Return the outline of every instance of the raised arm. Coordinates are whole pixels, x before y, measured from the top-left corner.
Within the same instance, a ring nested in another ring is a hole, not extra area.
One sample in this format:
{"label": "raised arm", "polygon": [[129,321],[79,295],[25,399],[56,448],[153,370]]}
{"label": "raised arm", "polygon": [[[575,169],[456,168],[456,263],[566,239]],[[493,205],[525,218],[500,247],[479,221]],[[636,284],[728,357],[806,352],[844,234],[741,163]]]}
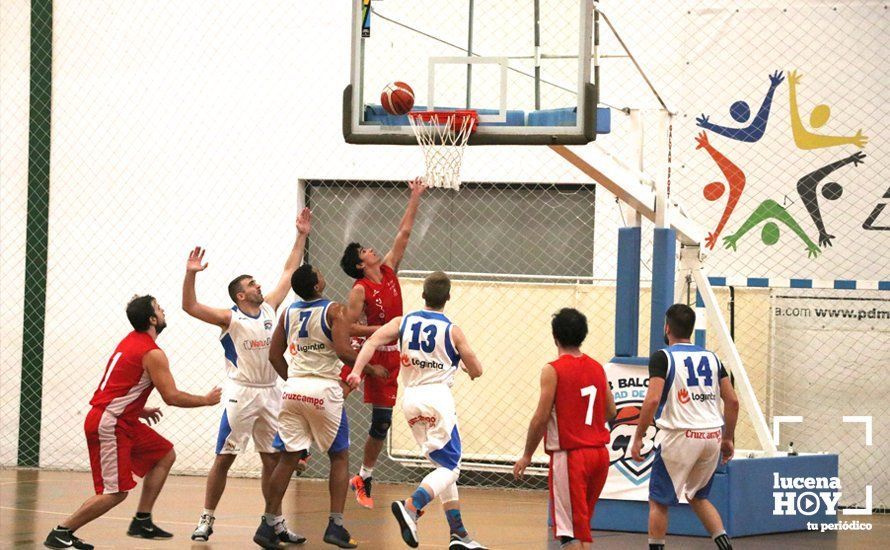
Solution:
{"label": "raised arm", "polygon": [[287,362],[284,356],[287,350],[287,339],[285,323],[285,318],[288,311],[284,311],[281,315],[272,336],[270,344],[269,357],[270,362],[276,372],[282,379],[287,380],[287,373],[288,367]]}
{"label": "raised arm", "polygon": [[395,240],[391,249],[384,257],[384,263],[397,272],[402,259],[412,231],[421,196],[426,188],[421,178],[416,178],[409,182],[411,193],[406,210],[401,221]]}
{"label": "raised arm", "polygon": [[207,323],[219,326],[224,330],[230,325],[232,311],[229,309],[215,308],[199,303],[196,297],[196,274],[207,268],[208,264],[203,262],[205,250],[196,246],[190,253],[187,263],[182,295],[182,309],[191,316]]}
{"label": "raised arm", "polygon": [[358,387],[361,377],[363,371],[371,359],[374,353],[379,346],[385,345],[396,338],[399,333],[399,326],[403,317],[399,316],[394,318],[382,326],[365,341],[355,361],[352,371],[347,378],[347,384],[354,389]]}
{"label": "raised arm", "polygon": [[290,289],[290,280],[293,273],[302,263],[306,243],[311,227],[311,212],[308,208],[304,208],[300,213],[296,221],[297,235],[295,242],[285,264],[281,277],[273,290],[265,295],[265,301],[276,310],[285,298]]}
{"label": "raised arm", "polygon": [[522,479],[526,469],[530,464],[535,451],[546,433],[547,423],[552,411],[555,400],[557,381],[556,370],[549,364],[542,369],[540,379],[541,392],[537,408],[529,424],[523,455],[514,465],[513,471],[515,479]]}
{"label": "raised arm", "polygon": [[357,322],[363,310],[364,306],[365,291],[364,287],[360,285],[356,285],[351,289],[347,299],[347,310],[346,314],[347,318],[351,320],[350,329],[350,336],[367,337],[373,334],[379,327],[379,325],[368,326]]}
{"label": "raised arm", "polygon": [[472,381],[483,375],[483,369],[481,363],[474,352],[471,348],[464,334],[460,328],[455,325],[451,325],[451,336],[455,347],[464,365],[464,369],[469,375]]}
{"label": "raised arm", "polygon": [[164,352],[159,349],[154,349],[145,354],[142,361],[143,367],[147,372],[153,384],[159,392],[163,400],[167,405],[185,408],[191,408],[214,405],[220,402],[221,389],[216,387],[203,396],[194,395],[177,389],[174,379],[169,368],[169,362]]}

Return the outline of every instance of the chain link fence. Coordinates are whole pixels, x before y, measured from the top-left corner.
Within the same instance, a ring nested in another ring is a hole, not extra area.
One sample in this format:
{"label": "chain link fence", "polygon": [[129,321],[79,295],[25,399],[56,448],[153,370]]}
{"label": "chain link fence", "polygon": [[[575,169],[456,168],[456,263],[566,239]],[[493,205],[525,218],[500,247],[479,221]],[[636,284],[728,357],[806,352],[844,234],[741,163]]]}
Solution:
{"label": "chain link fence", "polygon": [[[412,147],[348,146],[342,141],[340,93],[349,76],[350,9],[346,2],[314,7],[276,1],[258,6],[200,1],[187,3],[55,3],[53,16],[52,163],[48,202],[28,203],[29,5],[22,1],[4,2],[2,45],[2,303],[2,465],[21,464],[22,443],[42,468],[88,469],[80,426],[113,345],[129,330],[123,309],[133,293],[153,293],[167,310],[169,327],[160,340],[180,388],[199,394],[223,379],[223,356],[216,329],[189,318],[178,307],[186,257],[195,244],[207,248],[210,268],[198,276],[198,300],[227,308],[226,283],[239,273],[250,273],[267,286],[277,279],[294,237],[293,219],[305,201],[316,213],[306,257],[329,277],[330,297],[342,300],[351,284],[337,266],[342,247],[353,238],[384,251],[391,243],[409,192],[401,182],[423,172],[421,152]],[[867,1],[832,4],[797,1],[639,3],[600,1],[600,102],[611,107],[612,131],[578,153],[601,147],[629,166],[659,172],[657,117],[665,107],[674,113],[670,124],[672,198],[709,233],[706,265],[766,418],[799,414],[805,421],[783,428],[780,449],[840,453],[845,505],[861,505],[864,485],[873,484],[874,507],[890,505],[890,471],[884,466],[888,379],[882,368],[890,363],[890,304],[886,295],[890,212],[882,136],[888,132],[884,39],[888,26],[887,4]],[[562,306],[584,311],[592,329],[584,350],[603,363],[613,354],[617,229],[625,224],[615,199],[545,147],[469,147],[460,192],[432,190],[425,195],[401,272],[406,311],[420,304],[420,282],[426,272],[440,268],[453,273],[455,291],[447,311],[463,328],[487,370],[476,383],[461,378],[455,387],[466,454],[462,482],[514,487],[503,468],[519,454],[538,392],[537,369],[554,355],[548,317]],[[168,410],[158,429],[178,446],[177,473],[205,474],[212,462],[220,410]],[[374,478],[384,481],[419,480],[416,450],[397,409],[394,428]],[[38,237],[26,225],[47,235],[45,316],[25,294],[34,284],[25,251]],[[436,7],[422,30],[438,38],[460,41],[466,11]],[[367,432],[369,412],[357,397],[348,400],[355,470]],[[651,225],[644,223],[640,335],[648,334]],[[516,13],[497,26],[477,28],[477,48],[507,39],[526,16]],[[22,439],[18,427],[38,424],[20,414],[18,395],[37,391],[43,401],[23,412],[39,416],[38,439]],[[42,329],[42,374],[23,366],[23,345],[34,340],[33,326]],[[758,441],[743,411],[737,447],[757,449]],[[259,475],[259,459],[248,452],[232,468],[236,475]],[[862,424],[844,423],[842,416],[872,416],[874,444],[865,447]],[[695,303],[695,289],[678,273],[678,299]],[[395,49],[414,31],[388,23],[400,33],[389,39]],[[545,33],[560,28],[543,0]],[[325,478],[327,466],[320,458],[305,475]],[[534,56],[533,47],[516,41],[516,55]],[[386,41],[383,24],[372,28],[373,38]],[[565,59],[550,61],[569,79]],[[436,36],[436,29],[448,27],[458,35]],[[48,120],[32,120],[31,127],[49,128]],[[400,72],[384,80],[411,80]],[[381,13],[398,2],[380,2]],[[535,72],[528,58],[521,70]]]}

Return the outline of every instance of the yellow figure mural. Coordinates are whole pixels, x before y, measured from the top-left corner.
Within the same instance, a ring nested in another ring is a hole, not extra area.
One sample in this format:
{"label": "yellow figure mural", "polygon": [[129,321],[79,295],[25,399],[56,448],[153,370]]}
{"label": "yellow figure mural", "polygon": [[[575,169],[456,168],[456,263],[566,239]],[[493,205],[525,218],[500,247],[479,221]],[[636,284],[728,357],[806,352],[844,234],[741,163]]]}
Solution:
{"label": "yellow figure mural", "polygon": [[[792,131],[795,143],[799,148],[807,150],[831,147],[850,144],[862,149],[869,139],[862,134],[861,128],[854,136],[836,136],[816,134],[806,129],[801,120],[798,107],[796,89],[803,75],[795,71],[791,71],[788,76],[791,120]],[[821,103],[813,109],[810,115],[810,126],[815,129],[824,126],[830,118],[830,106]]]}

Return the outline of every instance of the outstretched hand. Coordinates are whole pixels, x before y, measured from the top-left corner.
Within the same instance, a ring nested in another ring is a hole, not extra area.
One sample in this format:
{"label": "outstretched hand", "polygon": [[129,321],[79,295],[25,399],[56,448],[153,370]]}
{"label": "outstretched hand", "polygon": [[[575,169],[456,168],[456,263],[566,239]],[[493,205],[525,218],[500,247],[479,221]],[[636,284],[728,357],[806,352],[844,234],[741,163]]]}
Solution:
{"label": "outstretched hand", "polygon": [[705,148],[709,147],[710,145],[707,134],[704,130],[698,135],[696,137],[696,141],[697,143],[696,150],[704,147]]}
{"label": "outstretched hand", "polygon": [[706,238],[706,247],[713,250],[718,240],[718,235],[710,231]]}
{"label": "outstretched hand", "polygon": [[734,235],[730,235],[724,238],[724,249],[730,249],[735,251],[737,250],[736,245],[738,238]]}
{"label": "outstretched hand", "polygon": [[300,213],[297,218],[296,223],[296,227],[299,235],[306,235],[310,232],[311,228],[311,223],[312,213],[310,209],[306,206]]}
{"label": "outstretched hand", "polygon": [[426,187],[421,177],[417,177],[409,181],[409,187],[412,193],[412,196],[421,196],[426,189]]}
{"label": "outstretched hand", "polygon": [[835,235],[830,235],[825,232],[820,232],[819,239],[819,244],[824,247],[828,247],[832,246],[831,239],[835,238]]}
{"label": "outstretched hand", "polygon": [[852,139],[852,144],[859,148],[863,148],[868,142],[868,137],[863,135],[860,128]]}
{"label": "outstretched hand", "polygon": [[696,118],[697,125],[700,127],[705,127],[705,128],[709,126],[709,116],[704,114],[700,115],[702,116]]}
{"label": "outstretched hand", "polygon": [[860,164],[864,163],[864,158],[866,158],[865,154],[861,152],[857,152],[852,155],[847,159],[852,162],[854,166],[858,166]]}
{"label": "outstretched hand", "polygon": [[808,258],[817,258],[821,252],[819,246],[814,244],[815,243],[811,243],[807,245]]}
{"label": "outstretched hand", "polygon": [[190,273],[196,273],[204,270],[208,267],[208,263],[202,263],[205,252],[205,250],[200,247],[195,247],[195,249],[190,252],[187,262],[186,271]]}
{"label": "outstretched hand", "polygon": [[784,77],[782,71],[778,70],[776,72],[769,76],[771,86],[775,87],[784,81]]}
{"label": "outstretched hand", "polygon": [[788,73],[788,78],[789,84],[798,84],[801,80],[803,75],[795,70],[793,70]]}

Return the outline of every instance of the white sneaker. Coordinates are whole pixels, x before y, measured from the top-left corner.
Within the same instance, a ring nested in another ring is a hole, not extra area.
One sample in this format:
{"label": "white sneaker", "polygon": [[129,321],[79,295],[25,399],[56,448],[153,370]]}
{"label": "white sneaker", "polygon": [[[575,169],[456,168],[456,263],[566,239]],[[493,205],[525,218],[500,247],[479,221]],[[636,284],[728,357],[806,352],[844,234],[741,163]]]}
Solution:
{"label": "white sneaker", "polygon": [[213,524],[215,519],[213,516],[206,514],[202,514],[198,525],[191,536],[191,540],[202,541],[208,541],[213,532]]}
{"label": "white sneaker", "polygon": [[488,550],[483,545],[473,540],[468,537],[464,538],[459,538],[456,534],[452,534],[449,546],[449,550]]}
{"label": "white sneaker", "polygon": [[402,537],[405,543],[414,548],[418,547],[417,528],[416,522],[413,516],[407,509],[403,501],[394,501],[391,505],[391,510],[399,524]]}

